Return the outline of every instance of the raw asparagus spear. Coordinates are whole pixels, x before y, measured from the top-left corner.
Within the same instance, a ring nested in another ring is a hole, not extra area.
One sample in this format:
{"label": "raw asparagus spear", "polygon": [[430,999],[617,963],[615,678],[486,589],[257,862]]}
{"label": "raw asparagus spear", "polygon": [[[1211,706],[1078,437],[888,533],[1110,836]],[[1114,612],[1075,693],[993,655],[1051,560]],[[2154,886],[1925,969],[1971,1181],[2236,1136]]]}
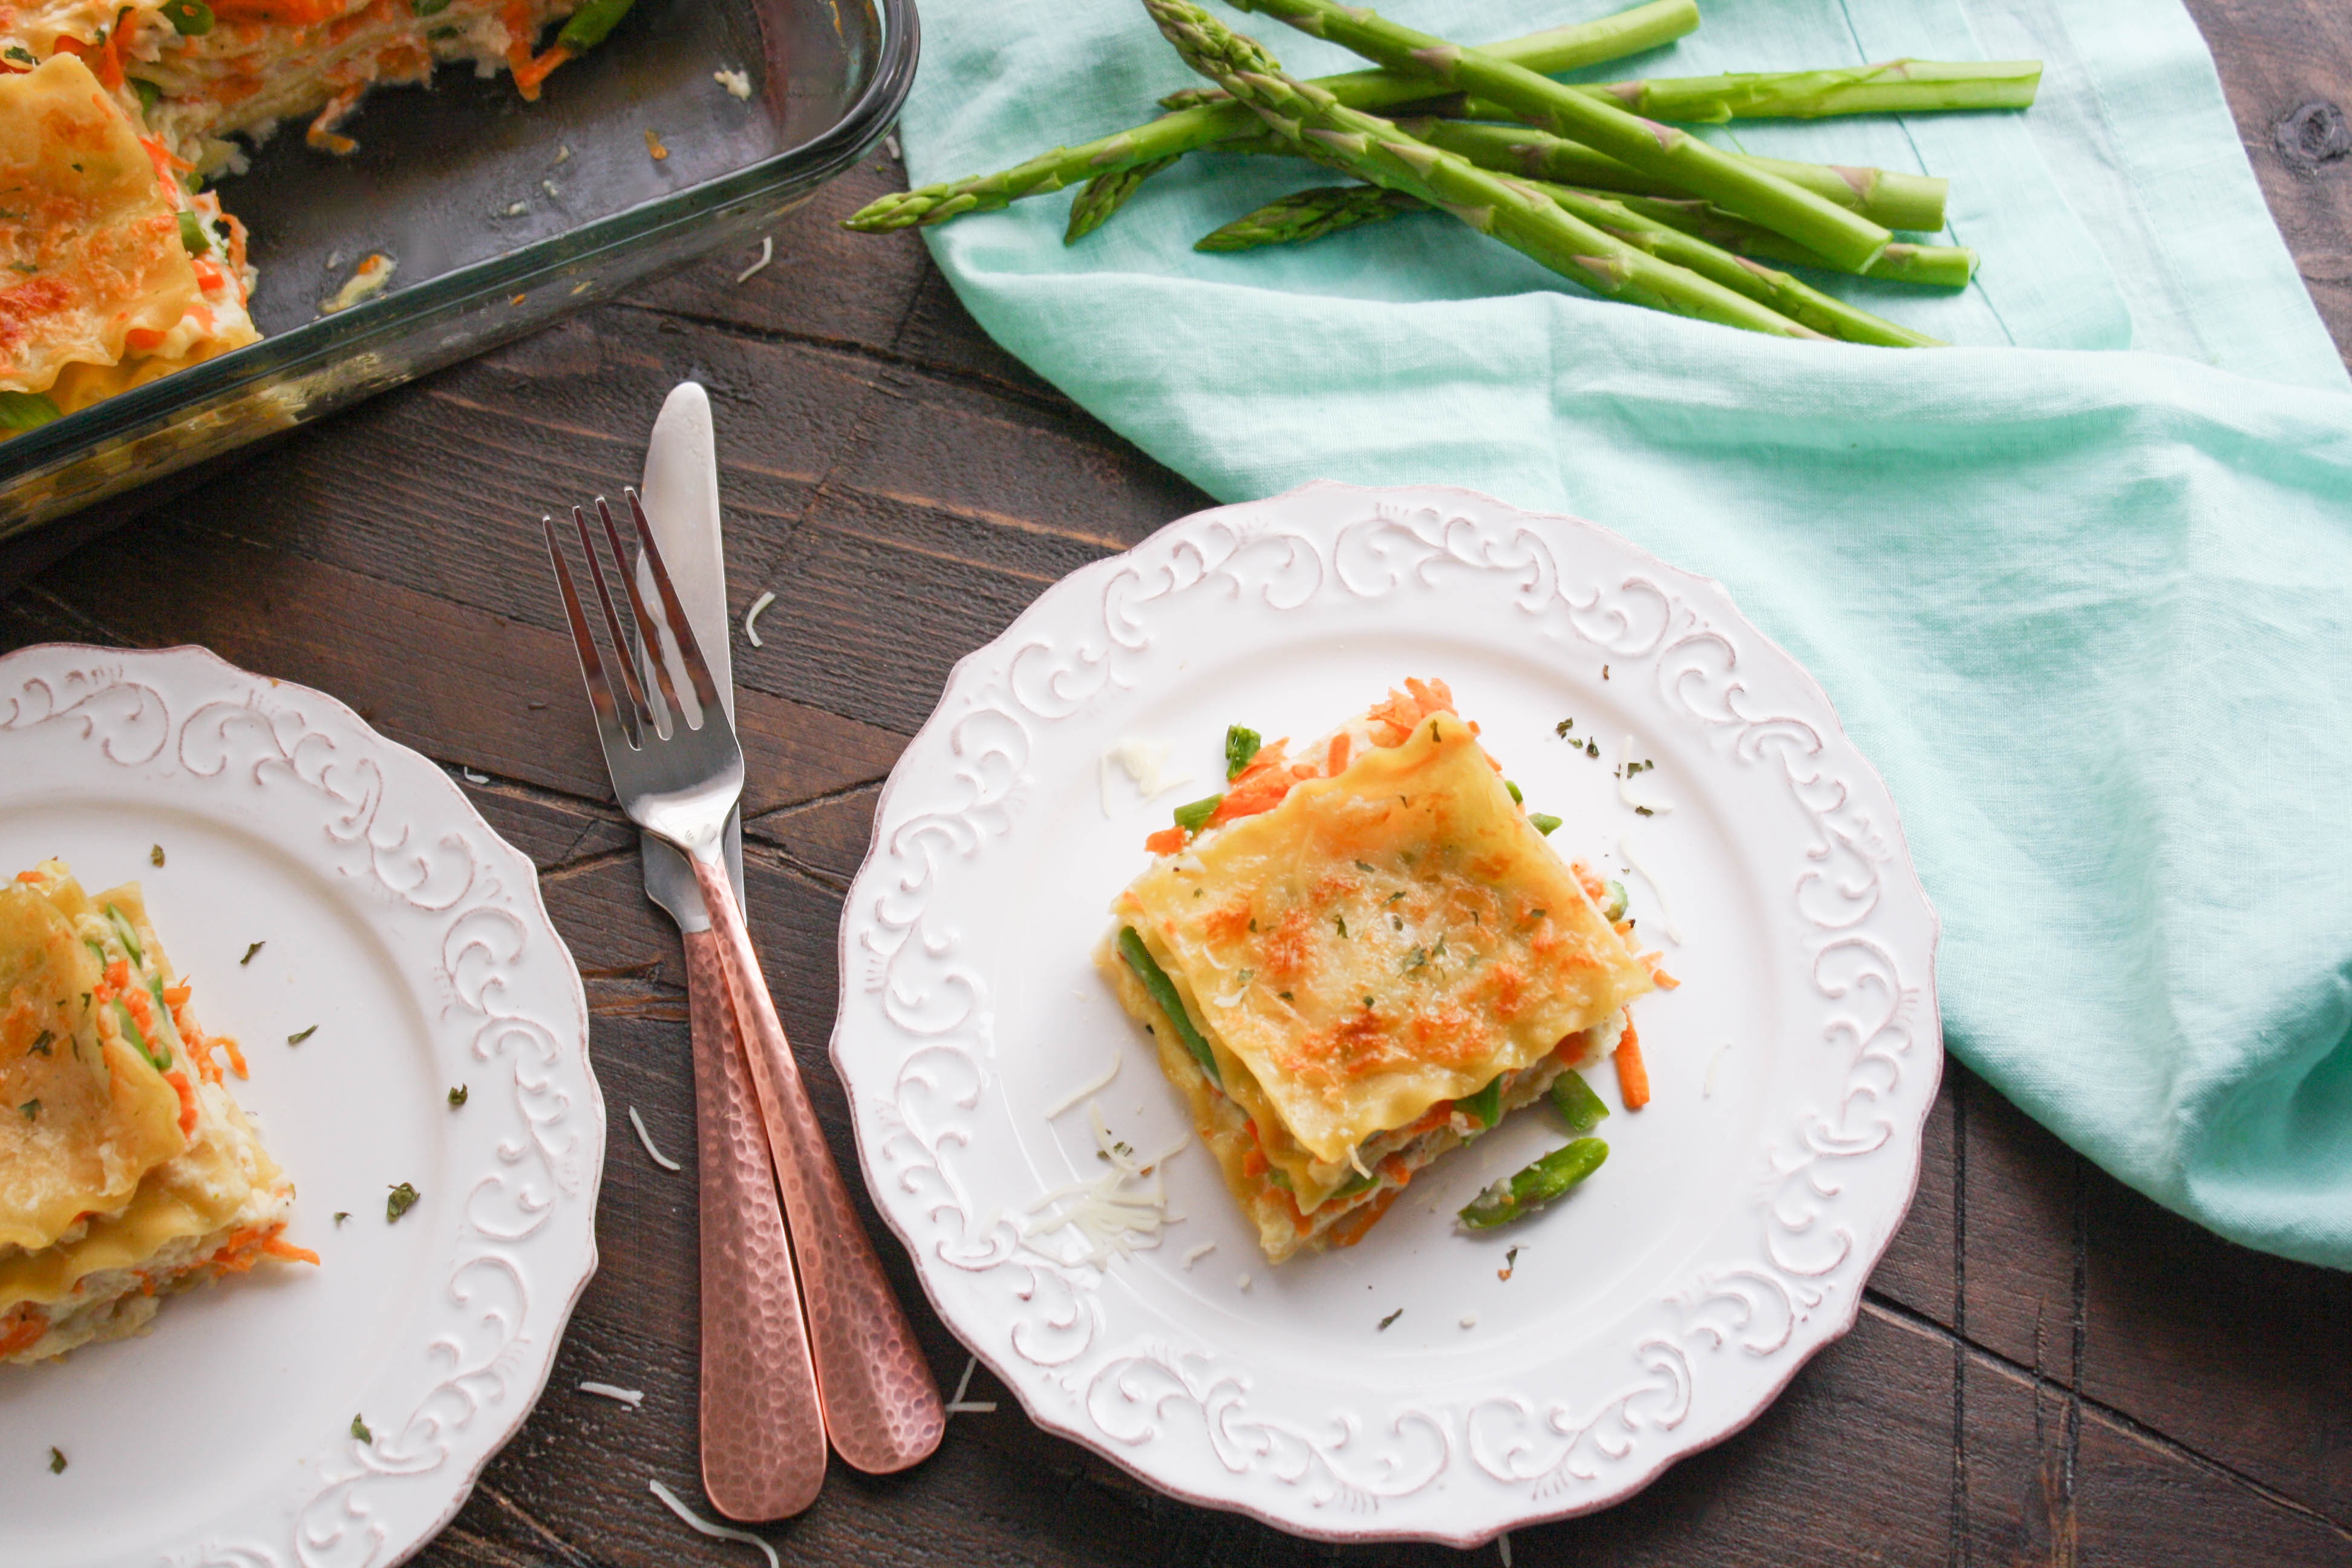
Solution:
{"label": "raw asparagus spear", "polygon": [[[1072,183],[1178,156],[1234,135],[1255,135],[1262,128],[1254,113],[1223,99],[1073,147],[1056,148],[998,173],[934,184],[881,197],[845,220],[845,227],[865,232],[887,232],[918,225],[936,225],[967,212],[996,210],[1022,198],[1062,189]],[[1695,0],[1655,0],[1633,10],[1577,26],[1553,29],[1489,47],[1495,55],[1538,71],[1559,71],[1639,52],[1685,34],[1698,25]],[[1328,78],[1327,89],[1356,107],[1370,109],[1430,96],[1427,82],[1376,69]],[[1131,186],[1112,200],[1106,192],[1094,197],[1106,217],[1133,191]]]}
{"label": "raw asparagus spear", "polygon": [[1279,199],[1226,225],[1195,243],[1193,249],[1204,252],[1233,252],[1311,240],[1333,233],[1390,219],[1404,212],[1427,210],[1419,199],[1373,184],[1311,188]]}
{"label": "raw asparagus spear", "polygon": [[1588,96],[1606,98],[1634,113],[1668,122],[1722,122],[1737,118],[1813,118],[1836,115],[2028,108],[2033,102],[2042,68],[2041,61],[1944,62],[1901,59],[1885,64],[1843,68],[1639,80],[1577,88]]}
{"label": "raw asparagus spear", "polygon": [[[1548,76],[1624,58],[1663,46],[1696,29],[1700,16],[1693,0],[1655,0],[1614,15],[1486,47],[1490,52]],[[1381,68],[1316,79],[1316,83],[1351,107],[1372,110],[1427,95],[1426,82]],[[1222,88],[1196,86],[1168,94],[1158,101],[1162,108],[1172,110],[1231,100]]]}
{"label": "raw asparagus spear", "polygon": [[[1529,182],[1569,214],[1664,260],[1691,270],[1829,337],[1859,343],[1909,347],[1941,346],[1940,341],[1824,294],[1796,279],[1742,258],[1601,195],[1542,182]],[[1413,205],[1387,192],[1392,202],[1383,209],[1359,194],[1369,188],[1313,190],[1259,209],[1197,243],[1196,250],[1230,251],[1307,240],[1389,216]]]}
{"label": "raw asparagus spear", "polygon": [[[1701,200],[1618,194],[1612,197],[1632,212],[1690,234],[1738,255],[1838,270],[1792,241],[1724,213]],[[1972,277],[1978,258],[1974,250],[1956,246],[1923,246],[1898,241],[1891,244],[1864,268],[1862,275],[1951,289],[1965,287]]]}
{"label": "raw asparagus spear", "polygon": [[1108,221],[1134,194],[1145,180],[1177,162],[1177,154],[1143,163],[1115,169],[1092,177],[1074,200],[1066,231],[1065,245],[1073,244]]}
{"label": "raw asparagus spear", "polygon": [[1472,1229],[1492,1228],[1519,1218],[1570,1191],[1601,1166],[1609,1152],[1605,1141],[1583,1136],[1542,1157],[1508,1178],[1484,1190],[1457,1214],[1462,1225]]}
{"label": "raw asparagus spear", "polygon": [[[1635,194],[1659,194],[1661,181],[1590,147],[1535,129],[1453,120],[1407,117],[1398,121],[1408,132],[1485,167],[1577,185]],[[1885,227],[1932,232],[1944,227],[1947,180],[1864,167],[1817,164],[1738,154],[1729,154],[1841,205]]]}
{"label": "raw asparagus spear", "polygon": [[1512,246],[1547,267],[1607,297],[1775,335],[1811,338],[1820,334],[1685,268],[1668,264],[1570,216],[1529,185],[1478,169],[1462,158],[1405,136],[1388,121],[1338,103],[1329,93],[1288,77],[1255,41],[1233,33],[1191,0],[1144,0],[1146,11],[1190,67],[1222,86],[1302,150],[1369,181],[1440,206],[1471,226]]}
{"label": "raw asparagus spear", "polygon": [[1893,238],[1888,230],[1776,175],[1726,155],[1697,138],[1574,90],[1486,51],[1467,48],[1387,20],[1368,8],[1340,5],[1337,0],[1235,0],[1240,8],[1265,14],[1347,47],[1402,74],[1417,74],[1446,89],[1493,100],[1539,127],[1573,139],[1786,236],[1842,265],[1863,266]]}

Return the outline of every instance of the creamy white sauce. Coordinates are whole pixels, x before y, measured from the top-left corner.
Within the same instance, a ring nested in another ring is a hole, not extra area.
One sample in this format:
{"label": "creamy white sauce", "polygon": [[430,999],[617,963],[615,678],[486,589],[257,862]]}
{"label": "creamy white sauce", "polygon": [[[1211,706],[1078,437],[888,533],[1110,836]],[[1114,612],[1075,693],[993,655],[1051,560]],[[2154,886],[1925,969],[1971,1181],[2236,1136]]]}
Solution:
{"label": "creamy white sauce", "polygon": [[319,308],[321,314],[336,313],[358,304],[383,291],[396,269],[396,262],[386,254],[373,253],[362,260],[352,276],[330,300],[321,302]]}

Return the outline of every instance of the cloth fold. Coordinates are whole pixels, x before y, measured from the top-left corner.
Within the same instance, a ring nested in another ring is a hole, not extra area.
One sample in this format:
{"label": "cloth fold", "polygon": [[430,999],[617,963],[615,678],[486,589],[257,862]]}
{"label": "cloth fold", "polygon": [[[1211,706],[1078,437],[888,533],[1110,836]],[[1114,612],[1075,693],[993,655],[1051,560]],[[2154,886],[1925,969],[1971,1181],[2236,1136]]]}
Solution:
{"label": "cloth fold", "polygon": [[[1144,449],[1225,500],[1273,493],[1311,479],[1466,484],[1532,509],[1576,511],[1728,584],[1748,614],[1811,668],[1894,790],[1918,868],[1946,923],[1940,975],[1952,1049],[2072,1145],[2149,1196],[2252,1247],[2352,1268],[2352,386],[2261,200],[2200,39],[2172,0],[1721,0],[1695,36],[1589,79],[1856,63],[1892,57],[2045,58],[2042,98],[2032,112],[1730,125],[1706,133],[1752,152],[1950,175],[1952,239],[1982,252],[1979,281],[1955,296],[1822,274],[1812,281],[1963,346],[1926,352],[1783,342],[1590,300],[1506,249],[1431,214],[1281,251],[1196,256],[1192,240],[1265,200],[1333,177],[1279,160],[1197,154],[1154,178],[1103,231],[1066,249],[1066,197],[1045,196],[929,231],[941,269],[991,335]],[[1137,122],[1188,76],[1135,5],[926,0],[926,60],[902,125],[917,182],[980,172]],[[1591,0],[1387,0],[1399,19],[1458,38],[1506,37],[1601,11]],[[1304,76],[1361,63],[1263,17],[1220,12]]]}

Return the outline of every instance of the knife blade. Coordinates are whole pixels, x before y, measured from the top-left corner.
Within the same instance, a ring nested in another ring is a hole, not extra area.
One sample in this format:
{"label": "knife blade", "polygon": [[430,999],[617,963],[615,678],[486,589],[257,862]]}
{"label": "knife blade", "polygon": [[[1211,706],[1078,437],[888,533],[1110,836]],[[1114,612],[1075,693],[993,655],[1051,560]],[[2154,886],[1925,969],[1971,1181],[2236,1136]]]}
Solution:
{"label": "knife blade", "polygon": [[[647,895],[677,921],[685,945],[696,1094],[700,1276],[699,1455],[706,1491],[723,1514],[749,1522],[799,1513],[815,1500],[825,1476],[827,1444],[818,1386],[764,1124],[719,947],[694,871],[685,856],[647,836],[641,836],[641,860]],[[648,526],[730,717],[734,706],[714,436],[707,394],[690,382],[671,392],[651,434],[641,491]],[[725,860],[739,908],[743,895],[739,819],[730,818]],[[671,663],[676,689],[695,720],[701,715],[666,627],[659,654]],[[654,597],[650,569],[642,558],[635,566],[642,592]],[[636,653],[652,690],[651,649]]]}
{"label": "knife blade", "polygon": [[[730,651],[731,623],[728,611],[714,435],[707,392],[689,381],[675,387],[666,401],[650,438],[640,492],[656,540],[730,721],[736,712]],[[641,860],[647,896],[671,914],[683,931],[707,931],[710,922],[686,858],[649,835],[641,834]],[[726,852],[730,881],[740,905],[744,895],[740,814],[728,824]],[[657,597],[648,565],[640,559],[636,566],[640,589],[650,601]],[[681,678],[676,683],[693,720],[699,720],[690,682]],[[638,650],[647,689],[656,685],[646,650]],[[680,670],[674,645],[664,633],[664,655]]]}

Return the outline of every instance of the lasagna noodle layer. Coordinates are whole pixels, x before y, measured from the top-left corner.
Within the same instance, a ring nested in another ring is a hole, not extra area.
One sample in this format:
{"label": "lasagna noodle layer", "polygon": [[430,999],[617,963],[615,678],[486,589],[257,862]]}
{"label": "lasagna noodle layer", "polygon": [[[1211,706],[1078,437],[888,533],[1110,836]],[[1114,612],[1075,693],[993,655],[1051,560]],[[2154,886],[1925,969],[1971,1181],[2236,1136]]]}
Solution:
{"label": "lasagna noodle layer", "polygon": [[1529,823],[1464,722],[1449,713],[1423,721],[1402,745],[1368,750],[1335,778],[1304,780],[1275,809],[1213,830],[1187,851],[1161,858],[1116,900],[1114,913],[1137,930],[1203,1025],[1232,1096],[1264,1131],[1277,1124],[1297,1151],[1269,1136],[1266,1152],[1313,1201],[1369,1137],[1413,1123],[1438,1102],[1469,1097],[1496,1077],[1527,1068],[1652,986],[1645,968]]}
{"label": "lasagna noodle layer", "polygon": [[[187,1150],[179,1094],[159,1068],[92,1000],[103,987],[106,954],[121,952],[119,932],[59,864],[53,862],[0,890],[0,1264],[54,1244],[89,1215],[116,1215],[131,1201],[142,1175]],[[134,889],[105,896],[136,931],[145,920]]]}
{"label": "lasagna noodle layer", "polygon": [[159,342],[202,300],[197,276],[181,236],[178,214],[151,155],[119,107],[78,58],[61,54],[29,72],[0,74],[0,390],[45,394],[70,363],[114,365],[142,342]]}
{"label": "lasagna noodle layer", "polygon": [[[1355,1244],[1423,1168],[1484,1131],[1458,1111],[1375,1135],[1355,1152],[1372,1175],[1368,1182],[1345,1166],[1349,1181],[1319,1198],[1305,1198],[1276,1179],[1277,1171],[1288,1175],[1262,1142],[1267,1125],[1251,1117],[1237,1098],[1220,1091],[1173,1035],[1165,1017],[1108,942],[1096,954],[1098,965],[1128,1013],[1152,1034],[1162,1073],[1183,1096],[1197,1131],[1240,1208],[1256,1228],[1262,1251],[1270,1262],[1279,1264],[1299,1252]],[[1505,1115],[1541,1100],[1561,1071],[1595,1065],[1612,1050],[1623,1032],[1622,1012],[1569,1039],[1533,1065],[1504,1077],[1499,1100]]]}

